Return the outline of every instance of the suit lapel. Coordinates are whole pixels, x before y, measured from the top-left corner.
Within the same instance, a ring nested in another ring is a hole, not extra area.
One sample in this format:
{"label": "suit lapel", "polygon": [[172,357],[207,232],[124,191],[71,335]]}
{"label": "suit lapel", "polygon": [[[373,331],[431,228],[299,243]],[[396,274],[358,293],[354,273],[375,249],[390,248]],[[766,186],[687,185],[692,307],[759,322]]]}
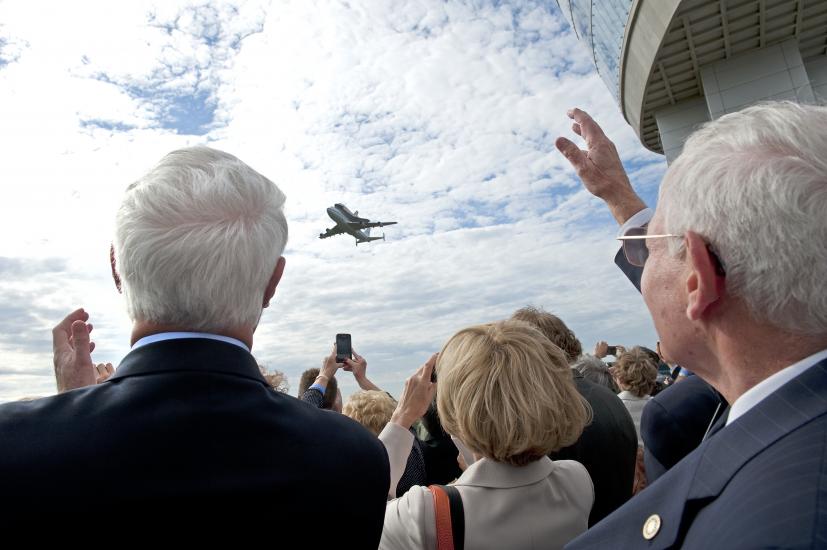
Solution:
{"label": "suit lapel", "polygon": [[[628,503],[637,511],[628,518],[642,526],[653,515],[659,515],[660,530],[650,543],[652,548],[667,548],[680,545],[696,514],[711,501],[718,497],[732,478],[748,461],[778,440],[812,419],[827,412],[827,361],[821,361],[771,394],[730,425],[717,428],[702,444],[675,467],[660,478],[637,498]],[[637,540],[644,542],[638,531]]]}
{"label": "suit lapel", "polygon": [[700,460],[700,465],[688,498],[699,499],[717,497],[735,473],[749,460],[779,439],[816,417],[827,412],[827,360],[818,363],[771,394],[731,424],[723,428],[708,440]]}

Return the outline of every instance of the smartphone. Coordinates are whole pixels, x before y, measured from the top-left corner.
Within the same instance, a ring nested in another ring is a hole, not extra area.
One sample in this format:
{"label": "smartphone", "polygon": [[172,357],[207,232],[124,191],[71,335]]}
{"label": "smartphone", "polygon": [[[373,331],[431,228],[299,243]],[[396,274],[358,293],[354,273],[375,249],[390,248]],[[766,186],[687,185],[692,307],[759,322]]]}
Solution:
{"label": "smartphone", "polygon": [[607,355],[616,356],[617,354],[617,350],[616,346],[608,346],[607,349]]}
{"label": "smartphone", "polygon": [[336,334],[336,347],[337,353],[336,360],[339,364],[345,360],[343,359],[352,359],[351,335],[349,334],[339,333],[341,334]]}

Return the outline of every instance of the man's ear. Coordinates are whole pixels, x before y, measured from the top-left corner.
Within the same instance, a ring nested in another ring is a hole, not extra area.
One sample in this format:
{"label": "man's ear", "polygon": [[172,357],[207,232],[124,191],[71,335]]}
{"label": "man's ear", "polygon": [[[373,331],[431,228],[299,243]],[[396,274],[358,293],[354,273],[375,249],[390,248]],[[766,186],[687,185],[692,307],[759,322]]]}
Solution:
{"label": "man's ear", "polygon": [[687,261],[691,271],[686,283],[687,287],[687,308],[686,313],[688,318],[693,321],[699,320],[707,314],[709,310],[725,293],[725,279],[717,268],[717,261],[708,248],[707,243],[697,234],[691,231],[687,231],[684,238],[687,254]]}
{"label": "man's ear", "polygon": [[283,274],[286,262],[285,257],[279,257],[275,268],[266,288],[262,305],[265,308],[269,307],[270,302],[274,295],[278,284]]}
{"label": "man's ear", "polygon": [[117,271],[115,257],[114,244],[110,244],[110,263],[112,276],[116,287],[118,291],[118,293],[122,293],[122,289],[121,280]]}

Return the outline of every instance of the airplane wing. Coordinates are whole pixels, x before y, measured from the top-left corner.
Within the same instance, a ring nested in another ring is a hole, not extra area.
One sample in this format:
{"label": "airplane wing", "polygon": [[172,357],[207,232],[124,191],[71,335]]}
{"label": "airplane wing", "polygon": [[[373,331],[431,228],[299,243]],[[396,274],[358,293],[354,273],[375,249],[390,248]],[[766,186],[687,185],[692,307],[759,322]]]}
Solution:
{"label": "airplane wing", "polygon": [[319,234],[319,238],[322,239],[328,238],[333,236],[345,233],[345,229],[338,225],[328,229],[323,233]]}
{"label": "airplane wing", "polygon": [[370,223],[366,223],[358,224],[359,227],[363,228],[382,227],[399,223],[397,222],[368,222]]}

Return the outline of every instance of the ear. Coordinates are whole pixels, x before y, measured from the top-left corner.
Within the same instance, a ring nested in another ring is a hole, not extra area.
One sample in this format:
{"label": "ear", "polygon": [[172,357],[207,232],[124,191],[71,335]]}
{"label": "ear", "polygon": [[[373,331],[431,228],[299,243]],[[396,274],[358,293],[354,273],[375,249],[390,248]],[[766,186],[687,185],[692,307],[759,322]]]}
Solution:
{"label": "ear", "polygon": [[117,289],[118,293],[122,293],[121,280],[117,271],[116,266],[114,244],[110,244],[110,261],[111,271],[114,282]]}
{"label": "ear", "polygon": [[725,294],[725,278],[717,270],[717,262],[709,250],[705,241],[697,234],[691,231],[687,231],[684,237],[687,253],[687,259],[691,272],[687,280],[687,306],[686,315],[690,320],[695,321],[701,320],[709,311],[709,309]]}
{"label": "ear", "polygon": [[263,307],[266,308],[270,306],[270,302],[274,295],[278,284],[283,274],[286,262],[285,257],[279,257],[276,266],[270,279],[268,282],[263,299]]}

